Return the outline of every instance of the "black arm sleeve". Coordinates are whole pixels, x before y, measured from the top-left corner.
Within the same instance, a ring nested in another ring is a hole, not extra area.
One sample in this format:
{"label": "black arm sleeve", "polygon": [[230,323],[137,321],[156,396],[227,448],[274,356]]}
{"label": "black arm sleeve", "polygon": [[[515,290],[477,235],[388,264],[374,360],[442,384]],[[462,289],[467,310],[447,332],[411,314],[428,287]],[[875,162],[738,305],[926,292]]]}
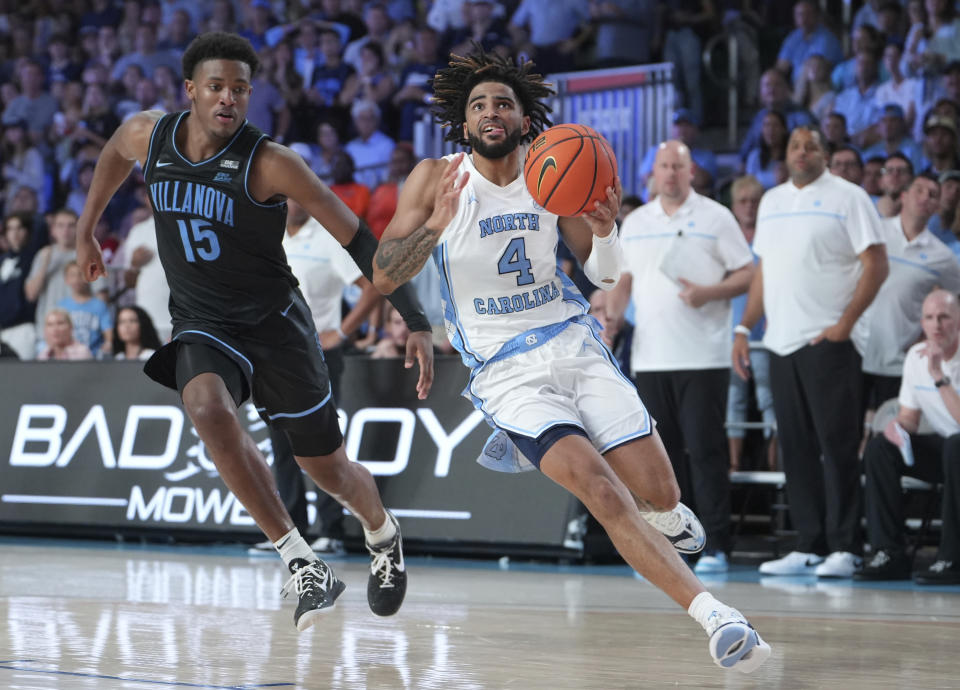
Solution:
{"label": "black arm sleeve", "polygon": [[[411,332],[418,331],[430,331],[431,327],[427,319],[413,287],[409,284],[400,285],[392,294],[387,296],[388,301],[395,307],[404,320]],[[378,246],[377,240],[363,219],[360,219],[357,232],[352,240],[345,248],[366,278],[373,282],[373,272],[372,261]]]}

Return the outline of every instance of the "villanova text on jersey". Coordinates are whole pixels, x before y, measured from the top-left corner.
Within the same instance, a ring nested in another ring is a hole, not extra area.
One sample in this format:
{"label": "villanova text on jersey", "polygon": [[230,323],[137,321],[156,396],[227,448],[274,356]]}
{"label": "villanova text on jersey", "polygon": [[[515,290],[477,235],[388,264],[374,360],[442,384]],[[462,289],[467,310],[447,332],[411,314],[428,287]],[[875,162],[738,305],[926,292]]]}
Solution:
{"label": "villanova text on jersey", "polygon": [[268,139],[264,133],[246,122],[216,154],[199,162],[187,159],[177,147],[177,132],[190,111],[165,115],[155,125],[144,169],[148,192],[155,219],[159,257],[171,289],[170,312],[176,329],[185,324],[213,324],[226,328],[248,328],[261,322],[269,313],[286,308],[297,283],[288,267],[282,245],[287,206],[281,198],[262,201],[251,198],[246,182],[259,145]]}
{"label": "villanova text on jersey", "polygon": [[179,214],[189,214],[234,227],[234,200],[222,191],[207,185],[184,181],[163,181],[150,184],[150,192],[156,212],[175,212]]}

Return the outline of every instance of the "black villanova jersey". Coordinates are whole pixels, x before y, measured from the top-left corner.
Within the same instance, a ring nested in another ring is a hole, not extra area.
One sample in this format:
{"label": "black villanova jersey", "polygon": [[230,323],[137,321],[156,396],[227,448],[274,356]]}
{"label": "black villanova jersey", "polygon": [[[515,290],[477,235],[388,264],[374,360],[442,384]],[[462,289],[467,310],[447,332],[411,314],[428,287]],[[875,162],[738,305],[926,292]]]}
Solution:
{"label": "black villanova jersey", "polygon": [[252,199],[247,190],[249,168],[257,147],[269,137],[246,121],[226,146],[211,158],[195,163],[185,158],[176,147],[175,134],[188,115],[189,111],[164,115],[156,124],[151,139],[145,169],[145,179],[155,219],[159,256],[170,287],[170,311],[176,331],[189,324],[209,323],[231,328],[241,328],[256,325],[270,312],[287,308],[297,281],[289,269],[282,245],[286,221],[286,203],[260,203]]}

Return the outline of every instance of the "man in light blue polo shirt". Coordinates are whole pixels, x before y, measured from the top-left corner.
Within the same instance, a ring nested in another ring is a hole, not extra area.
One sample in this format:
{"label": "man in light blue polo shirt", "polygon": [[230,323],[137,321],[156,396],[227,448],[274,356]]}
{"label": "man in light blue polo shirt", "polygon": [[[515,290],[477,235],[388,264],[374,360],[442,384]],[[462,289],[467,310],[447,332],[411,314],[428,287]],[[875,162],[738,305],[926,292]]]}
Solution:
{"label": "man in light blue polo shirt", "polygon": [[794,18],[796,29],[790,33],[784,41],[779,52],[776,66],[783,74],[796,76],[800,74],[804,63],[808,57],[819,54],[834,65],[843,59],[843,51],[838,39],[820,20],[819,8],[813,0],[799,0],[794,6]]}
{"label": "man in light blue polo shirt", "polygon": [[909,136],[903,109],[899,104],[890,102],[883,105],[877,124],[880,140],[862,153],[865,158],[871,158],[877,156],[887,157],[899,151],[909,159],[915,171],[921,170],[925,167],[923,154],[920,145]]}
{"label": "man in light blue polo shirt", "polygon": [[861,147],[869,145],[879,138],[874,124],[879,118],[880,109],[875,97],[878,86],[878,63],[876,55],[867,51],[862,51],[856,55],[856,84],[844,90],[837,96],[834,106],[834,110],[843,114],[847,121],[847,129],[854,144]]}
{"label": "man in light blue polo shirt", "polygon": [[763,121],[767,114],[772,110],[780,111],[786,118],[788,130],[792,130],[798,126],[814,124],[815,120],[811,113],[792,101],[789,82],[784,73],[776,69],[772,68],[765,71],[761,77],[760,84],[760,99],[763,106],[755,115],[739,150],[741,160],[745,161],[749,151],[760,145]]}
{"label": "man in light blue polo shirt", "polygon": [[545,74],[567,71],[574,68],[574,54],[589,34],[588,25],[590,18],[588,3],[577,0],[522,0],[510,20],[509,29],[517,45],[523,45],[521,30],[525,28],[528,33],[529,41],[535,51],[533,57],[541,71]]}

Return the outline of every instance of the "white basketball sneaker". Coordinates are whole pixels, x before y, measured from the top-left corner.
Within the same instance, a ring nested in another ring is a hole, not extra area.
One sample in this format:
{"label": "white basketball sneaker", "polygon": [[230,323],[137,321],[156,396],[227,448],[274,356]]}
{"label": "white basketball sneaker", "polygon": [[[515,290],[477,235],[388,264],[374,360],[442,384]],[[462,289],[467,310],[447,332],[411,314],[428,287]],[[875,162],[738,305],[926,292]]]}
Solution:
{"label": "white basketball sneaker", "polygon": [[709,636],[709,649],[715,663],[722,668],[735,670],[745,673],[751,673],[761,666],[771,653],[771,647],[759,635],[740,612],[720,603],[717,608],[711,613],[706,625],[706,631]]}
{"label": "white basketball sneaker", "polygon": [[789,576],[806,575],[814,575],[817,567],[824,562],[824,558],[815,554],[796,551],[792,551],[782,558],[764,562],[759,567],[759,573],[767,575],[785,575]]}
{"label": "white basketball sneaker", "polygon": [[641,512],[642,517],[660,532],[665,535],[674,546],[678,552],[688,554],[697,553],[703,549],[706,541],[705,531],[695,514],[686,506],[679,502],[673,510],[665,512]]}
{"label": "white basketball sneaker", "polygon": [[821,563],[815,567],[814,574],[819,577],[834,578],[849,578],[853,576],[855,572],[861,568],[863,561],[861,557],[849,552],[833,552]]}

